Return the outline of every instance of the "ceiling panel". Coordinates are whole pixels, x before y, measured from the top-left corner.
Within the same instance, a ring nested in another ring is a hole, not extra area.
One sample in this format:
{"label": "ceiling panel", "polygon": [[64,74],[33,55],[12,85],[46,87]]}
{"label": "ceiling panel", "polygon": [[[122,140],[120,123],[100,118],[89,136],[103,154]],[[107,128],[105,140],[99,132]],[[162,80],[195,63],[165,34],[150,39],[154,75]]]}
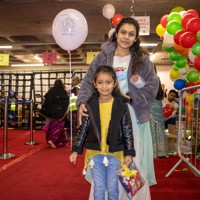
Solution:
{"label": "ceiling panel", "polygon": [[76,50],[71,52],[72,63],[72,67],[78,66],[87,67],[86,60],[86,56],[87,52],[100,51],[102,45],[108,37],[107,35],[110,29],[113,28],[110,21],[103,16],[102,11],[103,6],[109,3],[113,4],[115,8],[115,12],[127,16],[150,16],[150,35],[141,37],[141,42],[154,42],[158,43],[158,47],[145,47],[151,53],[158,54],[156,62],[158,64],[172,64],[167,57],[167,53],[162,51],[162,40],[156,35],[156,27],[160,22],[161,17],[166,14],[169,14],[172,8],[179,6],[183,6],[186,10],[193,9],[200,11],[200,4],[198,0],[194,1],[188,0],[153,0],[101,0],[32,0],[4,0],[0,2],[1,13],[0,11],[0,22],[1,26],[0,31],[0,45],[11,45],[14,47],[10,50],[0,50],[0,53],[10,53],[10,64],[29,63],[38,63],[38,60],[34,59],[34,55],[41,57],[43,52],[57,52],[58,56],[56,65],[66,67],[69,63],[69,54],[57,45],[52,35],[52,24],[55,17],[61,10],[72,8],[81,12],[86,18],[88,25],[88,35],[85,42]]}

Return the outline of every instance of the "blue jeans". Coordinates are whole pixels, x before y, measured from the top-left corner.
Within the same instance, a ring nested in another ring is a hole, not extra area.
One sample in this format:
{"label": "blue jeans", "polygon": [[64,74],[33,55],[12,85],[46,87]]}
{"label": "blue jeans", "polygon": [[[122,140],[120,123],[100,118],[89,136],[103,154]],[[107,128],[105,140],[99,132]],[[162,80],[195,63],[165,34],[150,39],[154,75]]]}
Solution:
{"label": "blue jeans", "polygon": [[94,183],[94,200],[104,200],[105,198],[105,193],[107,190],[108,196],[108,200],[118,200],[119,196],[118,181],[118,177],[116,173],[116,170],[119,165],[120,165],[120,161],[116,158],[108,155],[106,156],[109,162],[108,166],[106,167],[103,163],[104,155],[98,155],[94,157],[93,156],[94,165],[91,171]]}

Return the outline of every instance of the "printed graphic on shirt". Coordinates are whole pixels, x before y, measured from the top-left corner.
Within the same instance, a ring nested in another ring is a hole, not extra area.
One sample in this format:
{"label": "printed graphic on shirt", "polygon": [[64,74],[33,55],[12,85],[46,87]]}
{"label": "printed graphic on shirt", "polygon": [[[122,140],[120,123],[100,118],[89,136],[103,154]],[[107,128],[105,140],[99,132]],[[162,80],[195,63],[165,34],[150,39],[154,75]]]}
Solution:
{"label": "printed graphic on shirt", "polygon": [[113,65],[114,70],[116,73],[117,78],[121,92],[122,91],[125,95],[128,91],[128,86],[127,82],[128,76],[128,68],[130,60],[130,56],[126,56],[122,58],[118,56],[114,56],[114,60]]}

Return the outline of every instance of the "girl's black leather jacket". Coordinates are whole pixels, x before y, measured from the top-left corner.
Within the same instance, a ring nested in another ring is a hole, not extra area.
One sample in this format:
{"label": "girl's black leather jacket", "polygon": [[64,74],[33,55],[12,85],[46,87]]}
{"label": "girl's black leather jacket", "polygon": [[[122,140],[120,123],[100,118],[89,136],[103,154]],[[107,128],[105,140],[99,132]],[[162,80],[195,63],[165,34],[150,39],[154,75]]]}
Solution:
{"label": "girl's black leather jacket", "polygon": [[[133,137],[133,132],[131,118],[129,111],[128,106],[124,99],[121,95],[114,96],[114,100],[112,108],[111,118],[108,131],[107,142],[109,146],[109,152],[124,151],[124,156],[130,155],[131,156],[135,156],[134,144]],[[86,105],[88,117],[82,117],[82,123],[79,129],[76,137],[75,142],[71,150],[80,154],[83,152],[83,148],[95,150],[101,150],[100,144],[101,142],[101,134],[100,115],[99,108],[98,95],[96,92],[90,99]]]}

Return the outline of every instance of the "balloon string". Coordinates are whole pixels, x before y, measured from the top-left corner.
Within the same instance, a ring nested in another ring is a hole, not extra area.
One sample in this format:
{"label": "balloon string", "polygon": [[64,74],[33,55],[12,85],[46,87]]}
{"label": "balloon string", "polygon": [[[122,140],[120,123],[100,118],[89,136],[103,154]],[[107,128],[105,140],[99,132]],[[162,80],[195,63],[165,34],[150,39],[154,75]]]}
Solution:
{"label": "balloon string", "polygon": [[[72,111],[70,111],[70,139],[71,151],[72,149]],[[69,58],[69,62],[70,76],[70,85],[72,82],[72,77],[71,62],[71,54],[69,50],[68,49]],[[71,92],[72,86],[71,84],[70,93],[70,98],[71,96]]]}

